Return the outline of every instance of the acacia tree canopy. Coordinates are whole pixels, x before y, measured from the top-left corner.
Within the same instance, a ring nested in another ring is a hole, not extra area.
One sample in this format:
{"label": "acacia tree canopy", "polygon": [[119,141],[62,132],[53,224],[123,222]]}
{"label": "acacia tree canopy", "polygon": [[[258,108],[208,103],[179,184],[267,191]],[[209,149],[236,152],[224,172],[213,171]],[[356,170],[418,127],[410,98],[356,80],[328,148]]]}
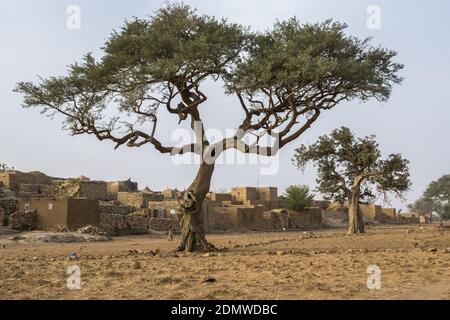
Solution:
{"label": "acacia tree canopy", "polygon": [[419,212],[430,214],[434,211],[438,213],[443,219],[448,220],[450,219],[450,175],[444,175],[437,180],[430,183],[420,199],[419,199],[413,204],[408,206],[410,209]]}
{"label": "acacia tree canopy", "polygon": [[359,204],[365,201],[370,202],[379,194],[383,194],[386,201],[388,193],[393,193],[398,197],[408,190],[411,184],[408,165],[409,161],[402,158],[400,154],[391,154],[386,159],[382,159],[378,144],[373,136],[361,138],[356,138],[348,128],[343,127],[333,130],[330,135],[321,136],[317,142],[309,146],[301,145],[295,152],[294,163],[299,168],[303,169],[310,161],[318,168],[317,188],[327,199],[342,202],[347,201],[349,216],[349,234],[355,234],[364,233],[364,224],[362,214],[359,209]]}
{"label": "acacia tree canopy", "polygon": [[408,165],[409,161],[402,158],[400,154],[391,154],[385,159],[381,159],[381,153],[374,135],[362,138],[356,138],[348,128],[342,127],[333,131],[330,135],[320,137],[317,142],[310,146],[303,145],[297,149],[293,160],[298,168],[303,168],[310,162],[314,163],[318,170],[318,189],[326,198],[341,201],[347,200],[355,187],[360,186],[359,202],[369,201],[374,199],[378,193],[385,195],[390,192],[399,197],[411,187]]}
{"label": "acacia tree canopy", "polygon": [[[29,82],[20,82],[15,90],[24,95],[24,107],[42,106],[44,112],[52,114],[56,112],[64,115],[66,128],[73,134],[92,134],[101,140],[112,140],[118,146],[140,147],[145,144],[151,144],[162,153],[182,153],[187,150],[199,152],[199,148],[177,148],[163,145],[157,137],[158,112],[162,108],[178,117],[180,121],[201,121],[199,107],[208,98],[200,88],[205,79],[224,80],[227,94],[236,95],[245,113],[244,121],[236,128],[259,131],[264,135],[278,128],[281,147],[300,136],[318,117],[322,110],[330,109],[343,100],[376,98],[381,101],[387,100],[394,84],[402,82],[397,72],[403,67],[394,61],[395,52],[382,48],[370,46],[369,39],[361,40],[344,34],[346,25],[329,20],[323,23],[302,25],[295,19],[277,23],[271,31],[255,33],[240,25],[198,14],[187,5],[167,5],[149,18],[127,21],[119,31],[114,31],[103,47],[104,55],[99,61],[87,53],[82,62],[71,65],[66,76],[43,78],[36,84]],[[229,142],[224,149],[235,147],[244,152],[260,152],[263,148],[249,149],[238,134],[232,142],[222,140],[219,145]],[[203,136],[203,145],[210,144]]]}

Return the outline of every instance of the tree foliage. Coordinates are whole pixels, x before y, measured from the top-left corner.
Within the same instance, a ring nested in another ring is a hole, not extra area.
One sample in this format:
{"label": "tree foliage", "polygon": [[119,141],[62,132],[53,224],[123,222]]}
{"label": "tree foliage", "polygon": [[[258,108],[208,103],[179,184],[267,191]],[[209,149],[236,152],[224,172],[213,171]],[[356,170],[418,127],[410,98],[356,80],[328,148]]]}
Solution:
{"label": "tree foliage", "polygon": [[0,172],[5,172],[10,170],[13,168],[11,168],[5,163],[0,163]]}
{"label": "tree foliage", "polygon": [[399,197],[408,190],[411,184],[408,166],[409,161],[402,158],[400,154],[391,154],[386,159],[382,159],[378,144],[373,136],[361,138],[356,138],[348,128],[342,127],[333,131],[327,136],[320,137],[317,142],[309,146],[303,145],[295,151],[294,162],[298,168],[303,168],[310,162],[314,163],[319,171],[317,181],[318,189],[326,198],[342,202],[349,199],[352,192],[357,191],[359,203],[371,201],[379,194],[387,196],[387,193],[393,193]]}
{"label": "tree foliage", "polygon": [[118,146],[139,147],[149,143],[162,153],[180,154],[187,151],[199,153],[211,143],[203,135],[200,146],[192,144],[179,148],[163,145],[157,133],[158,113],[163,109],[179,118],[180,122],[187,120],[202,122],[199,108],[208,98],[201,88],[205,80],[223,80],[228,94],[236,96],[246,115],[234,137],[217,142],[210,149],[224,150],[234,148],[246,153],[273,155],[272,150],[258,145],[252,148],[244,142],[244,132],[256,131],[258,136],[272,133],[275,128],[279,131],[279,148],[297,138],[317,119],[321,112],[332,108],[344,100],[365,100],[372,98],[382,101],[388,100],[393,85],[402,82],[398,73],[402,65],[394,62],[395,52],[379,47],[371,47],[369,39],[360,40],[345,34],[346,25],[329,20],[323,23],[301,25],[297,19],[277,23],[272,30],[262,33],[251,32],[248,28],[212,17],[199,15],[191,8],[181,3],[162,8],[149,18],[126,21],[122,29],[113,32],[103,47],[104,55],[98,60],[88,53],[81,62],[70,66],[67,75],[42,79],[38,83],[20,82],[15,90],[24,95],[24,107],[43,107],[43,112],[50,114],[58,113],[64,116],[65,127],[73,134],[92,134],[101,140],[111,140]]}
{"label": "tree foliage", "polygon": [[450,220],[450,175],[445,175],[437,180],[430,183],[420,199],[419,199],[413,204],[408,207],[416,212],[420,212],[428,214],[432,214],[434,212],[438,213],[442,219],[446,220]]}
{"label": "tree foliage", "polygon": [[290,210],[299,211],[312,205],[314,195],[310,193],[309,187],[305,185],[301,186],[289,186],[286,190],[284,194],[282,195],[282,199],[281,203],[283,208],[290,209]]}

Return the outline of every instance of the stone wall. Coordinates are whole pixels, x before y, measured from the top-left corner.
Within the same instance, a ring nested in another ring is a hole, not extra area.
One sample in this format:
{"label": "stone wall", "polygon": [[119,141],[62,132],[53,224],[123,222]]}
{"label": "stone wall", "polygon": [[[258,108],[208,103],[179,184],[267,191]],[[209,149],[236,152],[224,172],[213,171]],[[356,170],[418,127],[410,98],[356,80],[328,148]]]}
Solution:
{"label": "stone wall", "polygon": [[56,193],[56,197],[74,197],[91,199],[96,200],[108,200],[107,183],[103,181],[88,181],[77,179],[70,180],[60,180],[56,182],[58,189]]}
{"label": "stone wall", "polygon": [[153,201],[163,201],[165,197],[161,194],[154,193],[138,192],[119,192],[117,195],[117,199],[121,205],[126,205],[133,206],[137,208],[148,208],[148,202]]}
{"label": "stone wall", "polygon": [[0,173],[0,181],[4,188],[14,191],[18,191],[19,185],[22,184],[44,184],[51,185],[54,178],[48,176],[40,172],[32,172],[26,173],[18,171],[11,171],[9,172],[4,172]]}
{"label": "stone wall", "polygon": [[136,211],[137,209],[136,207],[124,205],[106,204],[103,203],[99,204],[99,213],[104,214],[123,215],[127,215],[132,213]]}
{"label": "stone wall", "polygon": [[175,233],[181,233],[180,224],[178,220],[168,219],[164,219],[150,218],[148,221],[148,230],[150,231],[155,230],[160,232],[164,232],[168,231],[171,226],[173,228]]}
{"label": "stone wall", "polygon": [[30,198],[35,197],[51,197],[55,196],[57,191],[57,187],[55,185],[41,184],[28,184],[20,183],[18,189],[18,193],[20,197],[26,197]]}
{"label": "stone wall", "polygon": [[19,202],[11,191],[1,188],[0,189],[0,201],[1,217],[0,215],[1,222],[0,220],[1,225],[6,226],[8,225],[8,217],[19,210]]}
{"label": "stone wall", "polygon": [[126,216],[122,215],[106,214],[100,214],[100,228],[110,235],[117,235],[138,234],[142,234],[147,233],[147,225],[148,219],[144,217]]}
{"label": "stone wall", "polygon": [[122,215],[100,214],[100,228],[107,233],[111,235],[145,234],[153,231],[166,232],[170,226],[173,226],[176,232],[180,232],[179,223],[177,220],[152,218],[129,215],[127,216]]}
{"label": "stone wall", "polygon": [[19,211],[14,213],[10,215],[9,220],[9,228],[15,230],[20,230],[29,231],[37,229],[38,217],[37,213],[34,209],[34,211]]}

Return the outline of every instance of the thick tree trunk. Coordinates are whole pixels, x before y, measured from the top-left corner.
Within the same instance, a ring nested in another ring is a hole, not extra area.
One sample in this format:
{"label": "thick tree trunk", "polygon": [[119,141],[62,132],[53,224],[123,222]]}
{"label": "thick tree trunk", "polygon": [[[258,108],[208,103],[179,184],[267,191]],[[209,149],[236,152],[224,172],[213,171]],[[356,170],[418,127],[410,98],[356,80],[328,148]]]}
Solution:
{"label": "thick tree trunk", "polygon": [[349,224],[348,232],[346,233],[351,234],[360,234],[365,232],[363,218],[360,210],[359,209],[359,193],[354,192],[351,197],[348,201]]}
{"label": "thick tree trunk", "polygon": [[202,218],[202,207],[205,197],[209,191],[212,176],[214,169],[214,164],[210,165],[204,163],[200,165],[199,170],[195,179],[186,191],[181,202],[184,210],[184,215],[180,224],[182,233],[181,238],[181,242],[178,248],[178,251],[192,252],[197,251],[210,251],[215,249],[214,245],[210,244],[206,239]]}

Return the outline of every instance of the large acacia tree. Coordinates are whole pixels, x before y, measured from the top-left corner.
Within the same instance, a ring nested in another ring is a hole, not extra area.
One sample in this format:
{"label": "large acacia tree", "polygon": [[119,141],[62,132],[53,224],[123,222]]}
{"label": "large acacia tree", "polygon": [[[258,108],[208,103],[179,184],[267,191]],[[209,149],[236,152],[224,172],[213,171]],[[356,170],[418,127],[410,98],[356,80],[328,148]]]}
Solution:
{"label": "large acacia tree", "polygon": [[356,138],[348,128],[342,127],[333,131],[327,136],[320,137],[317,142],[309,146],[303,145],[296,149],[293,161],[301,170],[310,162],[314,163],[318,168],[317,188],[327,199],[342,202],[347,201],[349,213],[349,234],[355,234],[364,233],[364,224],[358,204],[372,202],[377,195],[383,195],[386,199],[387,193],[392,193],[399,197],[410,188],[411,184],[408,165],[409,161],[402,158],[400,154],[391,154],[386,159],[382,159],[378,144],[373,136],[361,138]]}
{"label": "large acacia tree", "polygon": [[[113,33],[103,46],[103,56],[97,60],[89,53],[81,62],[70,66],[67,75],[42,79],[37,83],[23,82],[18,84],[16,90],[24,95],[24,107],[42,107],[44,112],[63,114],[65,126],[73,135],[90,134],[102,141],[109,140],[119,146],[138,147],[149,145],[164,154],[176,155],[191,152],[199,155],[202,159],[197,175],[180,200],[185,212],[182,222],[182,240],[179,249],[189,251],[214,248],[206,240],[200,217],[201,206],[210,186],[215,161],[225,150],[236,149],[244,153],[274,156],[279,148],[300,137],[319,117],[321,113],[334,107],[342,101],[375,99],[384,101],[388,99],[393,85],[401,81],[398,72],[403,66],[393,61],[395,52],[379,47],[371,46],[368,39],[361,40],[345,34],[346,25],[330,21],[322,23],[301,25],[296,19],[276,23],[272,30],[262,33],[251,32],[248,28],[212,17],[199,15],[188,6],[176,4],[163,7],[147,19],[136,19],[126,22],[120,30]],[[234,107],[242,108],[244,118],[236,125],[236,134],[219,141],[209,141],[205,136],[201,109],[205,107],[207,96],[203,89],[206,81],[222,81],[226,94],[237,97]],[[181,124],[186,121],[195,133],[195,141],[183,147],[165,145],[159,133],[159,113],[164,111],[175,116]],[[259,139],[252,145],[245,141],[249,134],[260,136],[267,135],[277,137],[274,145],[260,144]]]}

